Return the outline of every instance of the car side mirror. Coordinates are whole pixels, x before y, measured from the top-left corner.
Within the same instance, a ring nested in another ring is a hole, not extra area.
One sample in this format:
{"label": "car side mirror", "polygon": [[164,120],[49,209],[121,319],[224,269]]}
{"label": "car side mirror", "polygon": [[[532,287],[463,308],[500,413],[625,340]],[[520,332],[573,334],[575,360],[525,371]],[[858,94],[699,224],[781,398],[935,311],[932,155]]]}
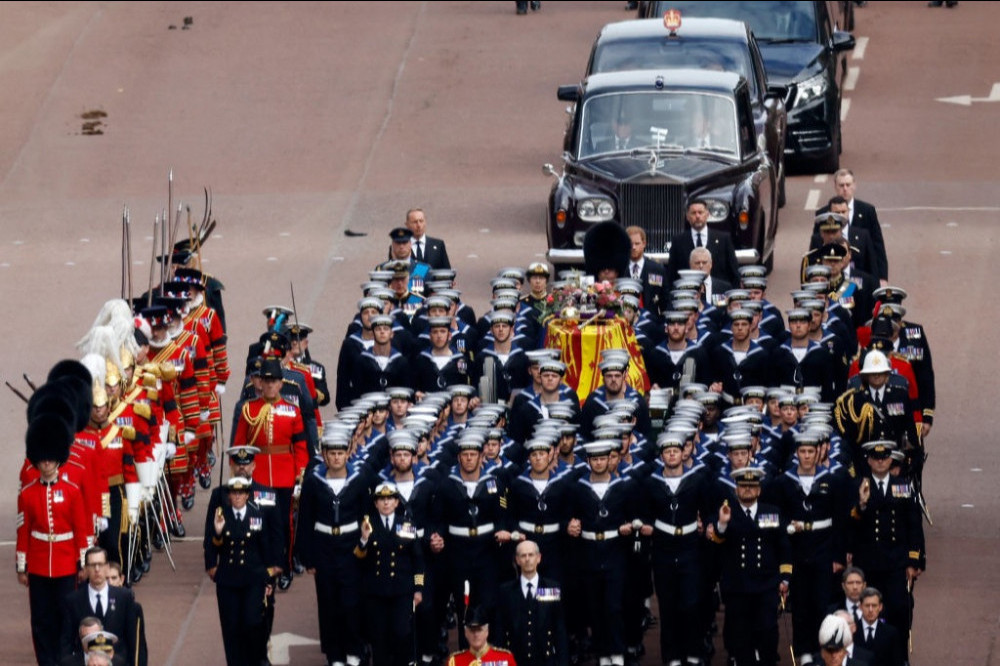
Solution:
{"label": "car side mirror", "polygon": [[855,38],[851,33],[837,30],[833,34],[833,45],[834,51],[839,52],[853,49],[856,44]]}
{"label": "car side mirror", "polygon": [[580,97],[580,91],[578,83],[571,85],[567,85],[559,86],[557,90],[557,98],[561,101],[577,102]]}

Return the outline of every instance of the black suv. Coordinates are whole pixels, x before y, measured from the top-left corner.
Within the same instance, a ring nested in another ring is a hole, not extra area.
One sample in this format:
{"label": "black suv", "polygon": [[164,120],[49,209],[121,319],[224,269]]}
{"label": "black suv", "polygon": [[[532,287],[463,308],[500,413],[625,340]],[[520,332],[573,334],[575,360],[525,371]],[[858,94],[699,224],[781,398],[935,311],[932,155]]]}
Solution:
{"label": "black suv", "polygon": [[547,212],[548,258],[554,265],[583,264],[583,237],[594,224],[610,221],[643,227],[647,235],[647,256],[665,263],[669,258],[669,240],[684,229],[686,204],[693,197],[707,201],[711,227],[731,233],[740,263],[771,263],[778,221],[777,172],[757,135],[748,80],[731,72],[681,69],[628,71],[591,75],[577,86],[560,88],[560,99],[576,102],[565,140],[564,169],[561,175],[548,163],[544,170],[557,178],[550,193]]}
{"label": "black suv", "polygon": [[757,132],[766,142],[768,155],[777,168],[779,187],[779,205],[784,206],[784,154],[787,119],[784,103],[787,87],[780,85],[768,87],[764,64],[754,36],[745,23],[726,19],[684,18],[680,25],[674,25],[662,18],[611,23],[603,27],[593,45],[586,74],[636,69],[667,69],[684,68],[729,71],[742,75],[748,81]]}
{"label": "black suv", "polygon": [[841,149],[841,91],[847,68],[846,52],[855,46],[851,33],[837,30],[827,2],[820,0],[726,0],[709,2],[684,0],[642,3],[639,10],[643,17],[663,16],[668,10],[679,10],[682,17],[711,17],[741,20],[749,24],[760,47],[770,83],[787,84],[788,135],[785,146],[786,157],[791,157],[801,164],[811,165],[819,171],[832,172],[838,168]]}

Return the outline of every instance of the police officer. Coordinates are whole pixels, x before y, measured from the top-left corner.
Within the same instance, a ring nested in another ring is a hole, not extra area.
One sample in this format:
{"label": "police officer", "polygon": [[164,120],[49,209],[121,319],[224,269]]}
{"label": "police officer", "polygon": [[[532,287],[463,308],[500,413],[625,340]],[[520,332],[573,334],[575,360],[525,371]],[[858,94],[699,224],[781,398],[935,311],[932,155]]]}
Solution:
{"label": "police officer", "polygon": [[726,611],[724,637],[730,659],[738,666],[752,664],[775,665],[778,661],[778,631],[776,610],[779,606],[779,593],[782,598],[789,592],[788,579],[792,572],[791,555],[785,523],[777,506],[758,502],[765,473],[757,468],[748,467],[731,473],[736,486],[737,503],[732,507],[725,501],[719,510],[713,538],[722,544],[722,570],[720,586]]}
{"label": "police officer", "polygon": [[218,605],[227,666],[243,666],[260,663],[266,659],[266,634],[263,630],[264,621],[264,607],[272,579],[282,562],[281,554],[273,551],[273,541],[265,524],[267,516],[259,507],[249,503],[250,483],[245,477],[235,476],[228,481],[229,507],[218,506],[211,515],[212,529],[206,532],[204,546],[206,571],[216,584]]}
{"label": "police officer", "polygon": [[376,666],[404,666],[412,662],[415,656],[414,617],[415,608],[422,602],[425,571],[422,545],[416,525],[406,517],[400,506],[401,498],[395,485],[389,482],[380,482],[373,492],[375,511],[370,511],[362,520],[360,544],[356,554],[360,559],[365,593],[364,609],[367,632],[372,651],[372,663]]}

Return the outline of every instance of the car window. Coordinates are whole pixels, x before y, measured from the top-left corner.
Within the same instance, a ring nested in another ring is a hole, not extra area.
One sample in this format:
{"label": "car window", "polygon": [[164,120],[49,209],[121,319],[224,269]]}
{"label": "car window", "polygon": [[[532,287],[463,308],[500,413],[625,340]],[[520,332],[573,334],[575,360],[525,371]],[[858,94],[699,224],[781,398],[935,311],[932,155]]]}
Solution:
{"label": "car window", "polygon": [[578,156],[584,158],[599,154],[649,147],[678,151],[695,150],[733,156],[738,154],[738,131],[735,104],[730,97],[707,93],[673,92],[639,93],[599,94],[585,100],[581,111]]}
{"label": "car window", "polygon": [[744,44],[729,40],[672,38],[661,37],[655,39],[610,41],[597,46],[592,60],[591,73],[645,69],[672,69],[681,68],[704,69],[737,73],[747,79],[751,86],[751,93],[754,98],[758,98],[757,78],[752,72],[749,52]]}
{"label": "car window", "polygon": [[652,12],[654,16],[662,16],[667,9],[679,9],[683,16],[722,18],[742,20],[748,23],[759,41],[794,41],[815,42],[819,41],[815,11],[815,3],[811,0],[794,0],[718,1],[706,2],[683,0],[677,1],[657,2]]}

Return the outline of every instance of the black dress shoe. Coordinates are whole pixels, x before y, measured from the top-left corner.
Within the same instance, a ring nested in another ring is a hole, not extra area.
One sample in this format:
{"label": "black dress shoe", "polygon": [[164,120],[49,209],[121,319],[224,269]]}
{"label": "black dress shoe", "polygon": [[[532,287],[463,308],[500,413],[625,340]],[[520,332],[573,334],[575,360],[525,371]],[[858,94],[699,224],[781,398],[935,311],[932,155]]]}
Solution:
{"label": "black dress shoe", "polygon": [[289,575],[283,574],[278,577],[278,588],[284,591],[289,589],[291,585],[292,581],[292,577]]}
{"label": "black dress shoe", "polygon": [[180,538],[184,538],[186,535],[186,530],[183,524],[178,521],[175,525],[171,527],[171,532],[175,537]]}
{"label": "black dress shoe", "polygon": [[541,1],[535,0],[530,3],[532,11],[536,11],[540,10]]}

